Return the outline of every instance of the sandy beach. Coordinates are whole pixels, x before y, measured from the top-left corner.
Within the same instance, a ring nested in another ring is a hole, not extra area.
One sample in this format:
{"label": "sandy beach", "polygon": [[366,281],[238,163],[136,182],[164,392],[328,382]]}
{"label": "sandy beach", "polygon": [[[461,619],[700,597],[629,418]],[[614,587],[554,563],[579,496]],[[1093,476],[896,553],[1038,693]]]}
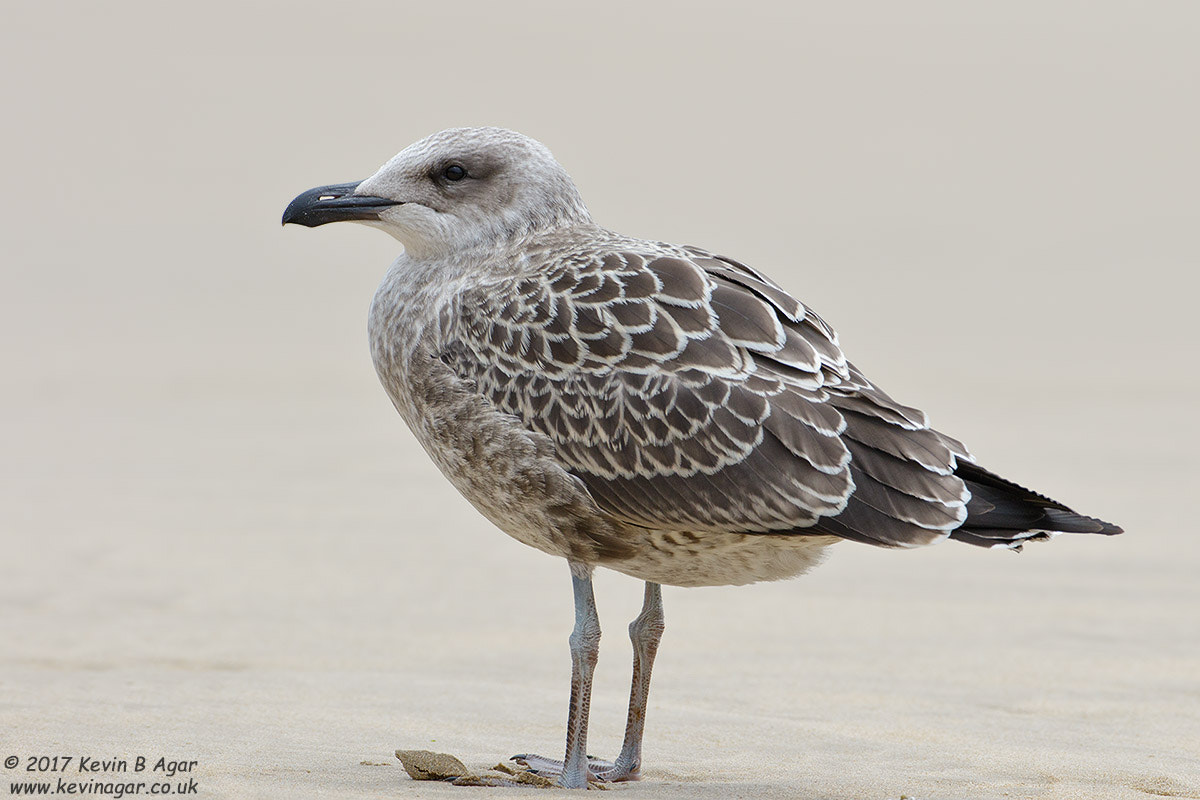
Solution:
{"label": "sandy beach", "polygon": [[[897,553],[844,542],[817,571],[793,581],[738,588],[664,589],[667,627],[651,690],[643,781],[613,787],[623,798],[1039,799],[1200,797],[1200,544],[1192,511],[1200,477],[1195,322],[1200,208],[1199,11],[1189,4],[1004,4],[986,11],[953,4],[613,7],[585,12],[542,3],[446,7],[364,1],[356,4],[14,4],[1,36],[3,131],[0,426],[0,728],[0,794],[29,781],[195,782],[198,798],[546,797],[547,789],[470,789],[410,780],[392,754],[397,748],[445,751],[480,769],[520,752],[562,753],[570,667],[571,591],[567,566],[502,535],[460,498],[426,458],[376,383],[364,332],[367,305],[398,244],[361,226],[281,230],[283,205],[309,186],[364,178],[407,143],[452,124],[502,124],[542,139],[573,175],[598,222],[630,234],[701,245],[763,269],[838,327],[845,352],[881,386],[969,445],[982,465],[1127,529],[1119,538],[1064,536],[1016,555],[953,544]],[[611,758],[620,746],[631,666],[626,626],[642,602],[639,582],[601,569],[595,582],[604,632],[592,706],[590,750]],[[138,762],[146,771],[78,772],[81,758]],[[151,767],[159,758],[197,763],[172,777]],[[40,756],[73,758],[66,772],[39,771]]]}

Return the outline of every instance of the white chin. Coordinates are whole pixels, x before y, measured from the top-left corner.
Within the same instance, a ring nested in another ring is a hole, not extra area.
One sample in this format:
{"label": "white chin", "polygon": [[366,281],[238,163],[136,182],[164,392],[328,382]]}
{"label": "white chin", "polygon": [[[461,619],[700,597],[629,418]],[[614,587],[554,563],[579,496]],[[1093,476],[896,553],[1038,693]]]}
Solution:
{"label": "white chin", "polygon": [[385,232],[403,243],[404,241],[404,233],[398,230],[393,224],[380,220],[353,220],[353,222]]}

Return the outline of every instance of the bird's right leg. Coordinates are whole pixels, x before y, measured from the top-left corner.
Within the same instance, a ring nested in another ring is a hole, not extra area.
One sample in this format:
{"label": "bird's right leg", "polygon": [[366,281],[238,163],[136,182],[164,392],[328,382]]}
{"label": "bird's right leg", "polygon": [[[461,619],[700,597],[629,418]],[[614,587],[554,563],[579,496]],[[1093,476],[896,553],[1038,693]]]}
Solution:
{"label": "bird's right leg", "polygon": [[647,582],[645,588],[644,603],[641,613],[629,626],[629,632],[633,647],[633,673],[626,730],[623,745],[614,765],[609,769],[599,771],[597,775],[601,780],[612,781],[636,779],[641,765],[641,749],[652,668],[660,640],[665,627],[660,584]]}

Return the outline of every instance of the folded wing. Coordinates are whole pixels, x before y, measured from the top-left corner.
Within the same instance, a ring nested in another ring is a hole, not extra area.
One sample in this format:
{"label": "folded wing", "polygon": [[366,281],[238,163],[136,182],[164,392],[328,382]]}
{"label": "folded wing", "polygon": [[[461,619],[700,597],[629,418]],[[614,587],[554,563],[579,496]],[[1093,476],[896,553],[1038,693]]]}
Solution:
{"label": "folded wing", "polygon": [[[817,315],[763,275],[738,262],[699,250],[643,246],[547,251],[542,269],[476,289],[464,297],[446,332],[442,360],[500,409],[551,440],[563,465],[578,477],[605,511],[628,523],[656,529],[774,534],[830,534],[883,546],[917,546],[944,539],[967,521],[971,494],[958,469],[972,460],[960,443],[930,428],[923,412],[896,403],[845,360],[833,330]],[[972,544],[994,544],[983,533]]]}

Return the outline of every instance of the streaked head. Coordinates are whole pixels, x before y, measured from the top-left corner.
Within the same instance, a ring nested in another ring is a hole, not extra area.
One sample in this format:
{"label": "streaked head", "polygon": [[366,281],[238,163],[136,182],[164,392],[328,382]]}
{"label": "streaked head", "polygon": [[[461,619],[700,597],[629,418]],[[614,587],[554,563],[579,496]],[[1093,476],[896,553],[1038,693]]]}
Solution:
{"label": "streaked head", "polygon": [[589,221],[588,213],[572,181],[545,146],[526,136],[500,127],[452,128],[432,135],[404,149],[371,177],[361,182],[318,187],[296,197],[284,212],[283,221],[312,227],[336,221],[355,221],[382,229],[402,242],[411,254],[439,254],[561,225]]}

